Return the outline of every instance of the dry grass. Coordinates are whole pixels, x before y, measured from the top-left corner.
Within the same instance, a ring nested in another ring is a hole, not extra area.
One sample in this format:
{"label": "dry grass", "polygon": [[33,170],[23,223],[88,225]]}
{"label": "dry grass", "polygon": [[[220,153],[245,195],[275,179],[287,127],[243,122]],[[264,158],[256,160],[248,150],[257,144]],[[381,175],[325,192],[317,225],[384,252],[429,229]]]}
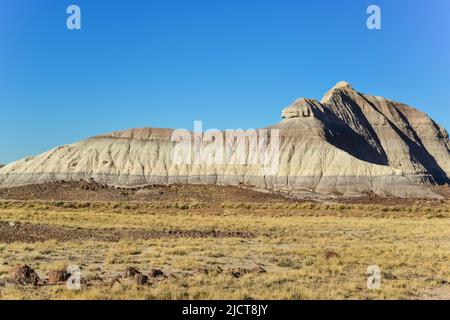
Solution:
{"label": "dry grass", "polygon": [[[246,239],[234,238],[176,238],[133,241],[125,239],[118,242],[65,242],[49,241],[37,243],[0,243],[0,278],[6,278],[8,269],[17,264],[30,264],[42,277],[52,267],[78,263],[88,284],[79,291],[68,290],[63,286],[46,286],[37,289],[10,286],[0,287],[0,299],[417,299],[434,290],[447,290],[450,280],[450,217],[448,204],[433,206],[418,203],[412,206],[353,205],[314,203],[256,203],[226,203],[213,207],[200,203],[151,203],[78,203],[2,202],[0,206],[0,221],[9,222],[54,225],[75,228],[108,228],[115,229],[134,228],[154,230],[241,230],[251,232],[255,237]],[[126,283],[109,288],[108,283],[111,278],[124,270],[128,266],[134,266],[146,273],[152,268],[159,268],[169,275],[167,279],[154,281],[148,286],[138,286]],[[369,265],[378,265],[382,270],[383,279],[380,291],[366,288],[366,270]],[[250,273],[235,279],[226,270],[238,267],[249,268],[261,264],[267,273]],[[220,265],[224,272],[199,273],[198,268],[212,268]],[[324,253],[328,250],[338,253],[340,258],[326,259]]]}

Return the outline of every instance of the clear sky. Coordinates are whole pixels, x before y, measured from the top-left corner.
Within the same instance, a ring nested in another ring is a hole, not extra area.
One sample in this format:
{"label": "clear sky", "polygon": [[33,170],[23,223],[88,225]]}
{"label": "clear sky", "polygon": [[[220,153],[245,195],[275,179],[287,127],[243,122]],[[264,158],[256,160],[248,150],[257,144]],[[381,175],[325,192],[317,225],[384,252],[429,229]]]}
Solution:
{"label": "clear sky", "polygon": [[[204,128],[258,128],[279,122],[281,109],[300,96],[319,98],[338,81],[347,80],[359,91],[383,96],[409,104],[424,111],[450,130],[450,1],[446,0],[312,0],[308,1],[294,0],[126,0],[0,0],[0,164],[45,151],[56,146],[74,142],[97,134],[134,127],[164,127],[193,129],[193,120],[202,120]],[[71,4],[79,5],[82,12],[82,30],[69,31],[66,26],[66,8]],[[366,26],[366,9],[371,4],[380,5],[382,12],[382,30],[368,30]]]}

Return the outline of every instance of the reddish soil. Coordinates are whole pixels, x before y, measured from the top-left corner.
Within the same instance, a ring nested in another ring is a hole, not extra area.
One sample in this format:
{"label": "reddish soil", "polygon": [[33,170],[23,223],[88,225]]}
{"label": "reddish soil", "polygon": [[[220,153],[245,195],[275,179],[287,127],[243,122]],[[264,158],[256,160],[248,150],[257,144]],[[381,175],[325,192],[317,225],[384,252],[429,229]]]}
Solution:
{"label": "reddish soil", "polygon": [[[177,184],[173,185],[157,185],[135,188],[117,188],[104,185],[95,182],[77,181],[70,182],[63,181],[9,188],[0,188],[0,200],[18,200],[23,201],[36,200],[49,201],[98,202],[121,201],[162,202],[199,202],[219,204],[226,202],[245,203],[268,203],[291,202],[309,202],[314,201],[309,199],[295,199],[284,194],[271,192],[261,192],[253,190],[247,186],[190,185]],[[350,204],[408,205],[419,203],[438,204],[444,202],[440,200],[420,199],[413,198],[407,199],[392,197],[381,197],[373,195],[369,195],[362,197],[341,197],[329,199],[334,202]],[[432,191],[450,200],[450,186],[432,186]]]}
{"label": "reddish soil", "polygon": [[445,185],[441,186],[435,186],[431,187],[432,191],[446,198],[447,200],[450,199],[450,185]]}
{"label": "reddish soil", "polygon": [[368,196],[363,197],[345,198],[338,198],[333,200],[336,202],[346,204],[371,204],[376,205],[391,206],[402,205],[409,206],[417,204],[439,205],[445,202],[445,200],[439,200],[412,198],[407,199],[403,198],[390,197]]}
{"label": "reddish soil", "polygon": [[62,241],[81,241],[85,240],[109,242],[116,242],[122,239],[133,239],[145,240],[161,238],[180,238],[184,237],[189,238],[250,238],[254,236],[251,233],[243,231],[200,230],[174,230],[164,231],[131,229],[94,229],[68,228],[51,225],[19,224],[11,225],[8,223],[0,222],[0,242],[6,243],[19,242],[27,242],[31,243],[39,241],[55,240]]}
{"label": "reddish soil", "polygon": [[26,200],[63,201],[146,201],[150,202],[154,201],[163,202],[168,201],[177,202],[189,202],[193,201],[221,203],[229,201],[250,203],[265,202],[276,202],[295,201],[281,194],[257,192],[248,188],[229,186],[205,185],[160,185],[148,186],[140,188],[119,188],[111,187],[93,182],[58,182],[54,183],[48,183],[18,187],[0,189],[0,200]]}

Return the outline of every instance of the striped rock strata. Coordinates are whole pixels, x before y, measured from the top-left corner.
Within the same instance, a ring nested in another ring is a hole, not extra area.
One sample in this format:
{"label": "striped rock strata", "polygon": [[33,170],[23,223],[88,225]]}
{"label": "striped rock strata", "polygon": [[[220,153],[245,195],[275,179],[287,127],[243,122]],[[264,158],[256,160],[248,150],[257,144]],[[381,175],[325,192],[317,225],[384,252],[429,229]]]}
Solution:
{"label": "striped rock strata", "polygon": [[[134,129],[97,136],[72,144],[58,147],[35,157],[28,157],[0,168],[0,187],[7,187],[63,180],[92,180],[114,186],[134,186],[181,183],[196,184],[249,185],[256,188],[286,192],[296,195],[314,194],[335,195],[359,195],[373,193],[383,196],[433,198],[440,197],[428,189],[429,185],[449,183],[450,169],[449,134],[425,114],[404,104],[380,97],[359,93],[346,82],[340,82],[323,96],[322,101],[300,98],[282,111],[282,122],[268,128],[267,142],[261,139],[257,142],[269,148],[277,143],[277,163],[270,171],[263,170],[261,162],[248,161],[251,143],[245,142],[244,147],[238,146],[239,139],[215,139],[204,139],[197,145],[202,151],[218,143],[224,145],[225,153],[211,153],[201,161],[181,162],[174,159],[177,153],[177,141],[173,140],[174,130],[149,128]],[[203,161],[210,156],[215,161]],[[197,150],[193,142],[191,151]],[[189,133],[194,141],[196,135]],[[247,161],[237,161],[239,157]]]}

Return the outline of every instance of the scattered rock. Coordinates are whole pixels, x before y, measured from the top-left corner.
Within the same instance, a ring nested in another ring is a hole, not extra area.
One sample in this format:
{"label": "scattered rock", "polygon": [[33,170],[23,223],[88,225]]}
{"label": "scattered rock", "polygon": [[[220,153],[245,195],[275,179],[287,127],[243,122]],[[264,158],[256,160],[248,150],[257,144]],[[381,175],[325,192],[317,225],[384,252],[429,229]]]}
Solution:
{"label": "scattered rock", "polygon": [[223,269],[219,266],[214,266],[212,267],[199,267],[197,270],[198,273],[207,274],[205,275],[214,274],[219,274],[223,272]]}
{"label": "scattered rock", "polygon": [[10,271],[10,277],[14,280],[18,281],[21,285],[30,285],[37,286],[42,283],[40,278],[36,272],[30,267],[27,265],[22,265],[14,268]]}
{"label": "scattered rock", "polygon": [[125,271],[124,275],[121,275],[114,277],[110,283],[110,287],[112,288],[116,283],[121,284],[121,280],[122,278],[129,279],[133,280],[137,285],[144,285],[148,283],[149,276],[143,274],[137,269],[133,267],[128,267]]}
{"label": "scattered rock", "polygon": [[70,273],[69,273],[64,270],[49,270],[47,274],[48,278],[48,284],[53,285],[54,285],[66,282],[70,277]]}
{"label": "scattered rock", "polygon": [[394,280],[399,279],[395,275],[389,272],[382,272],[382,279],[387,280]]}
{"label": "scattered rock", "polygon": [[229,270],[230,273],[233,277],[238,278],[246,274],[255,273],[265,273],[266,271],[265,269],[260,266],[257,266],[249,269],[245,268],[233,268]]}
{"label": "scattered rock", "polygon": [[236,278],[240,278],[244,273],[245,275],[245,269],[239,268],[235,268],[230,270],[231,275]]}
{"label": "scattered rock", "polygon": [[239,268],[234,268],[230,270],[232,276],[236,278],[240,278],[242,276],[246,274],[251,273],[251,269]]}
{"label": "scattered rock", "polygon": [[123,277],[128,278],[133,278],[133,280],[136,276],[137,275],[141,275],[142,273],[140,271],[133,267],[128,267],[125,272],[125,276]]}
{"label": "scattered rock", "polygon": [[118,284],[122,284],[121,283],[120,279],[122,278],[121,276],[118,276],[114,277],[111,281],[109,285],[111,289],[112,287],[113,289],[114,285]]}
{"label": "scattered rock", "polygon": [[148,283],[148,276],[141,274],[137,274],[135,277],[136,284],[139,285],[144,285]]}
{"label": "scattered rock", "polygon": [[163,271],[159,269],[151,269],[150,273],[150,277],[154,278],[161,277],[165,277],[165,275]]}
{"label": "scattered rock", "polygon": [[89,280],[91,282],[103,282],[103,278],[97,275],[96,275],[89,277],[88,281]]}
{"label": "scattered rock", "polygon": [[263,267],[259,266],[257,266],[251,269],[252,274],[253,273],[266,273],[266,271]]}
{"label": "scattered rock", "polygon": [[327,260],[337,258],[335,259],[341,258],[341,256],[335,252],[333,251],[326,251],[324,254],[324,258]]}
{"label": "scattered rock", "polygon": [[209,269],[207,268],[199,267],[197,270],[198,273],[204,274],[208,275],[209,273]]}
{"label": "scattered rock", "polygon": [[218,266],[217,266],[213,268],[213,272],[214,271],[218,273],[222,273],[223,271],[222,267]]}

